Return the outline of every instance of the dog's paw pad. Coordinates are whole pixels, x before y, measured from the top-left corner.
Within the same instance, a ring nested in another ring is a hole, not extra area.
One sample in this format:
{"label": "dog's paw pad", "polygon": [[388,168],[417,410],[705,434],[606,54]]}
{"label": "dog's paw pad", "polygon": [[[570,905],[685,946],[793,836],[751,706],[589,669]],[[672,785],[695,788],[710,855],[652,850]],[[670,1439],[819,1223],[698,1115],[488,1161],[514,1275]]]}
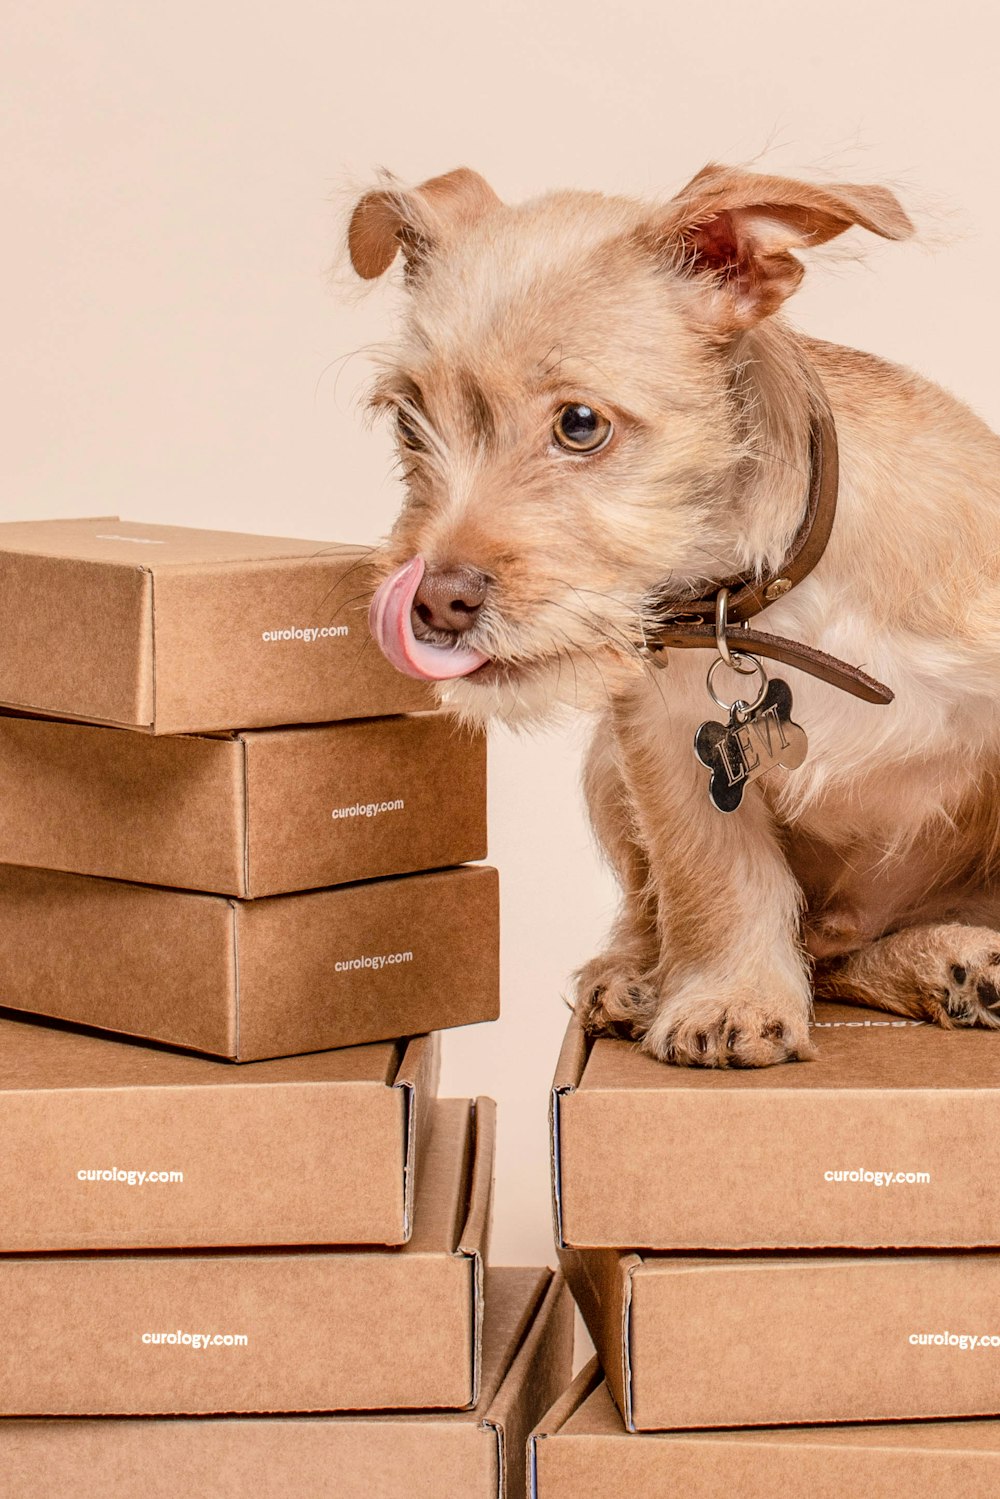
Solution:
{"label": "dog's paw pad", "polygon": [[975,928],[952,928],[952,943],[961,949],[949,955],[945,978],[928,1007],[928,1017],[946,1027],[971,1027],[1000,1028],[1000,950],[996,946],[996,933],[987,933],[985,942],[983,930]]}

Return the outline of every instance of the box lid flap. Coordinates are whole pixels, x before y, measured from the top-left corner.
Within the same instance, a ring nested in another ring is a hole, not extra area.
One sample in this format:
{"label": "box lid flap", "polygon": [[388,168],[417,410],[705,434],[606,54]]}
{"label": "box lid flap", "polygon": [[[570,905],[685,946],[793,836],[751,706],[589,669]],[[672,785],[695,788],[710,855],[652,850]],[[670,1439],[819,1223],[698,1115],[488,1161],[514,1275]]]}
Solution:
{"label": "box lid flap", "polygon": [[154,571],[165,568],[275,560],[289,560],[364,552],[363,547],[317,541],[131,522],[112,517],[100,517],[26,522],[0,522],[0,554],[7,552],[145,568]]}
{"label": "box lid flap", "polygon": [[236,1066],[140,1041],[123,1042],[52,1021],[43,1021],[0,1008],[0,1093],[45,1090],[209,1086],[242,1087],[281,1083],[331,1083],[346,1087],[385,1088],[395,1085],[414,1086],[423,1069],[434,1067],[434,1044],[423,1050],[414,1042],[404,1054],[400,1044],[384,1042]]}
{"label": "box lid flap", "polygon": [[405,1133],[403,1222],[404,1240],[408,1241],[412,1233],[415,1186],[419,1168],[417,1146],[427,1135],[424,1118],[437,1094],[440,1074],[440,1034],[434,1034],[412,1038],[406,1047],[394,1085],[405,1097]]}
{"label": "box lid flap", "polygon": [[[766,1446],[863,1448],[871,1450],[938,1450],[1000,1453],[1000,1421],[993,1419],[832,1425],[815,1427],[799,1426],[706,1431],[627,1433],[606,1383],[601,1380],[599,1367],[595,1359],[575,1382],[568,1394],[577,1396],[571,1407],[567,1396],[547,1417],[537,1434],[572,1437],[618,1438],[628,1442],[684,1444],[735,1444],[740,1448]],[[555,1422],[561,1410],[564,1418]]]}
{"label": "box lid flap", "polygon": [[[561,1274],[555,1273],[542,1282],[540,1304],[525,1329],[525,1335],[484,1423],[496,1430],[501,1459],[500,1470],[502,1475],[516,1465],[521,1476],[531,1425],[539,1410],[544,1410],[561,1387],[572,1364],[574,1333],[573,1303]],[[500,1499],[505,1493],[501,1482]]]}
{"label": "box lid flap", "polygon": [[819,1055],[807,1064],[760,1069],[715,1070],[665,1066],[628,1042],[602,1038],[592,1044],[579,1083],[580,1092],[611,1091],[707,1093],[837,1089],[841,1090],[1000,1089],[1000,1039],[982,1031],[943,1028],[851,1005],[817,1004],[814,1029]]}
{"label": "box lid flap", "polygon": [[[475,1252],[475,1246],[468,1247],[466,1226],[474,1213],[482,1215],[477,1193],[482,1190],[484,1169],[476,1127],[477,1106],[469,1099],[439,1099],[434,1102],[433,1126],[417,1182],[413,1235],[404,1252],[414,1254],[456,1254],[464,1256]],[[492,1137],[488,1143],[488,1171],[492,1175]]]}

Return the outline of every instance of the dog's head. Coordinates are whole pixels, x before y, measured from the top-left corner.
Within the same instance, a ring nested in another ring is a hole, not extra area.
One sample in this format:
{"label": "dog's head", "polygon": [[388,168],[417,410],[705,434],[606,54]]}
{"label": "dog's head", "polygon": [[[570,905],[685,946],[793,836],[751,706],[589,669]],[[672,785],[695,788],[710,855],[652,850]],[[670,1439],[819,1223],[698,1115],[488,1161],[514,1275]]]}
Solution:
{"label": "dog's head", "polygon": [[587,701],[641,669],[643,632],[666,588],[701,585],[762,562],[760,527],[738,502],[738,474],[752,448],[737,379],[755,331],[796,287],[804,269],[792,251],[827,241],[855,224],[891,239],[908,233],[909,221],[891,193],[879,187],[826,188],[714,166],[704,169],[674,200],[659,206],[583,192],[554,193],[514,208],[502,203],[480,175],[462,168],[410,190],[390,181],[362,197],[350,220],[349,249],[354,269],[367,280],[383,274],[402,251],[408,305],[402,337],[380,375],[371,400],[394,418],[408,497],[379,560],[384,580],[373,607],[373,627],[383,649],[401,669],[439,681],[448,706],[469,717],[537,718],[559,700]]}

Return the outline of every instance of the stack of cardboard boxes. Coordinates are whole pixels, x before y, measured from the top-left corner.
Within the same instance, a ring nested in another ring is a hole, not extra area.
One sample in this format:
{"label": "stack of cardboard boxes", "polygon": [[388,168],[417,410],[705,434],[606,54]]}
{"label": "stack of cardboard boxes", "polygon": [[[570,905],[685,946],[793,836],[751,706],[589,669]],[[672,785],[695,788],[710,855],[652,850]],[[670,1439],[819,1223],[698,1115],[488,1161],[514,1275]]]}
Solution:
{"label": "stack of cardboard boxes", "polygon": [[558,1067],[551,1104],[555,1221],[561,1261],[600,1356],[555,1405],[530,1441],[531,1479],[536,1499],[578,1499],[626,1490],[634,1499],[674,1492],[695,1499],[771,1499],[778,1493],[887,1499],[905,1492],[990,1497],[1000,1492],[1000,1420],[1000,1405],[1000,1183],[991,1148],[1000,1126],[1000,1038],[991,1032],[941,1029],[853,1007],[817,1007],[817,1061],[759,1071],[706,1072],[661,1066],[622,1041],[586,1039],[571,1023]]}
{"label": "stack of cardboard boxes", "polygon": [[438,1030],[498,1014],[497,876],[474,861],[485,854],[484,743],[430,712],[421,686],[395,674],[370,643],[363,617],[371,580],[358,550],[100,520],[0,526],[0,1003],[0,1490],[12,1499],[53,1495],[413,1495],[522,1493],[525,1436],[568,1376],[571,1318],[561,1279],[544,1270],[488,1270],[495,1112],[491,1100],[437,1100]]}

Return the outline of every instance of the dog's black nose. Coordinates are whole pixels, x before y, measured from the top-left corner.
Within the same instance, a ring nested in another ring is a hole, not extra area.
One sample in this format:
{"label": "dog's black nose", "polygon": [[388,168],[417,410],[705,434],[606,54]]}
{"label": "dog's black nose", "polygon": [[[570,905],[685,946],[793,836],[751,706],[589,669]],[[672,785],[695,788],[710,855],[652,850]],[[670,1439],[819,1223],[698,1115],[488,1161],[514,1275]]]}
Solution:
{"label": "dog's black nose", "polygon": [[487,594],[487,579],[483,574],[467,565],[453,568],[427,568],[415,595],[412,609],[415,626],[419,621],[425,628],[457,634],[464,633],[474,625]]}

